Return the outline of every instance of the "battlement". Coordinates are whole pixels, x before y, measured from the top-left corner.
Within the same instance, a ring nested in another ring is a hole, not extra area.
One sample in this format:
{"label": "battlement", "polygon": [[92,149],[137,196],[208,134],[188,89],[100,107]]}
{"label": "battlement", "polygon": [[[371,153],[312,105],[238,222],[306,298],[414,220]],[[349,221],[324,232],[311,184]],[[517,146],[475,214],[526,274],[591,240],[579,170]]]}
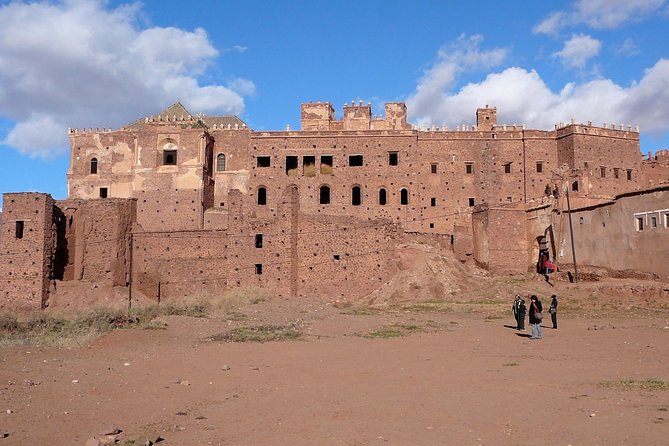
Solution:
{"label": "battlement", "polygon": [[364,104],[360,100],[356,105],[355,101],[343,106],[343,120],[336,120],[334,109],[331,102],[317,102],[301,103],[301,130],[306,131],[334,131],[385,130],[408,130],[412,128],[407,122],[406,104],[398,102],[385,104],[386,117],[373,115],[371,103]]}

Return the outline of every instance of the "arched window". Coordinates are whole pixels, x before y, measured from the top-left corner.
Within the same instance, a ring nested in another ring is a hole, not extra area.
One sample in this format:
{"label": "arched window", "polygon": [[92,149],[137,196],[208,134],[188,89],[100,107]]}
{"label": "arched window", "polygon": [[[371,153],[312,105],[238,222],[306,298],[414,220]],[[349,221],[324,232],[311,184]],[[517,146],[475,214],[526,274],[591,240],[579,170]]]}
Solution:
{"label": "arched window", "polygon": [[163,147],[163,165],[177,165],[177,145],[169,140]]}
{"label": "arched window", "polygon": [[353,186],[352,190],[351,201],[352,205],[357,206],[361,204],[361,190],[360,186]]}
{"label": "arched window", "polygon": [[257,193],[257,204],[260,205],[266,205],[267,203],[267,191],[265,187],[259,187]]}
{"label": "arched window", "polygon": [[400,202],[401,205],[408,205],[409,199],[408,189],[401,189],[401,193]]}
{"label": "arched window", "polygon": [[576,182],[573,182],[572,187],[572,191],[578,191],[579,189],[578,181],[574,181]]}
{"label": "arched window", "polygon": [[93,174],[97,174],[98,172],[98,162],[97,158],[92,158],[90,162],[90,173]]}
{"label": "arched window", "polygon": [[387,203],[387,193],[385,188],[381,188],[379,191],[379,197],[378,202],[379,200],[379,205],[386,205]]}
{"label": "arched window", "polygon": [[226,159],[225,155],[222,153],[217,156],[217,159],[216,170],[220,172],[221,171],[225,171],[226,165]]}
{"label": "arched window", "polygon": [[320,188],[320,198],[319,200],[320,204],[324,205],[326,204],[330,204],[330,187],[326,185],[322,185]]}

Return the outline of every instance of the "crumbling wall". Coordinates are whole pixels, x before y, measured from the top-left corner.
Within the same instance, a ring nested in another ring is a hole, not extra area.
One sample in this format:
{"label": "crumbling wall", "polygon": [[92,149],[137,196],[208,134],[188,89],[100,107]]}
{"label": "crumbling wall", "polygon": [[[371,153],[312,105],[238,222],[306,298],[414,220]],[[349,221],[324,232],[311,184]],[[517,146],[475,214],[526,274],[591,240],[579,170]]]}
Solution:
{"label": "crumbling wall", "polygon": [[54,201],[48,193],[7,193],[3,195],[2,234],[0,240],[0,307],[16,309],[38,309],[48,305],[49,291],[52,268],[53,255],[56,241],[54,219]]}

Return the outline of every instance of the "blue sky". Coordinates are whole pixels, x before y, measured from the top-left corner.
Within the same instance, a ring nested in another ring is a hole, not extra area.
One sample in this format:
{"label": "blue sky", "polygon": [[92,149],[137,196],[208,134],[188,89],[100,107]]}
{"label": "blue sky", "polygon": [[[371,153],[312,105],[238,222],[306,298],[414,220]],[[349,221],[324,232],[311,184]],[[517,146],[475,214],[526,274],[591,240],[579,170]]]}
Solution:
{"label": "blue sky", "polygon": [[237,114],[255,130],[298,128],[301,101],[331,100],[339,117],[343,104],[352,100],[372,103],[375,113],[382,113],[384,101],[406,101],[411,122],[423,126],[473,124],[476,106],[497,105],[500,123],[525,123],[528,127],[550,129],[554,123],[571,120],[641,126],[643,153],[669,146],[669,0],[620,0],[470,2],[404,1],[293,1],[289,2],[201,0],[194,2],[150,0],[139,3],[93,0],[68,0],[64,1],[0,2],[0,191],[42,191],[65,199],[68,160],[67,127],[118,127],[137,118],[156,113],[179,98],[192,113]]}

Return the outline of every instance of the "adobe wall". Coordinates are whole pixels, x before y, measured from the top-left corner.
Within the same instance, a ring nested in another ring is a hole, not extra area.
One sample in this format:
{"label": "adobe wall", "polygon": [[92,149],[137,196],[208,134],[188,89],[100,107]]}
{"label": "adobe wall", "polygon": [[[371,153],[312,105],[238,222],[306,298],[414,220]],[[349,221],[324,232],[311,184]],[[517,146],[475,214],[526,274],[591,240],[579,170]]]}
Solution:
{"label": "adobe wall", "polygon": [[54,277],[62,280],[85,280],[91,282],[104,282],[114,286],[125,286],[127,282],[128,254],[129,235],[136,217],[136,201],[132,199],[115,199],[109,198],[90,200],[66,200],[57,202],[57,206],[62,210],[65,222],[61,231],[65,234],[63,246],[59,250],[54,268]]}
{"label": "adobe wall", "polygon": [[[666,247],[666,242],[669,235],[669,187],[665,186],[649,190],[626,194],[620,197],[613,202],[590,208],[573,210],[572,219],[574,227],[574,238],[576,250],[576,260],[578,265],[591,265],[605,267],[617,270],[633,270],[653,273],[666,278],[669,274],[669,252]],[[562,263],[572,263],[571,245],[569,232],[567,229],[560,244],[559,258]],[[637,219],[643,219],[643,229],[639,229]],[[655,227],[652,226],[655,218]]]}
{"label": "adobe wall", "polygon": [[50,195],[42,193],[3,193],[2,234],[0,238],[0,308],[25,309],[36,309],[48,305],[52,258],[56,243],[54,217],[54,202]]}
{"label": "adobe wall", "polygon": [[653,156],[649,155],[648,158],[643,160],[641,168],[642,170],[641,174],[643,187],[654,187],[669,183],[669,150],[658,150]]}
{"label": "adobe wall", "polygon": [[[348,297],[357,297],[370,292],[390,276],[397,228],[389,221],[358,221],[347,218],[336,218],[307,215],[300,212],[299,190],[293,186],[285,188],[275,217],[255,218],[239,213],[239,193],[232,193],[228,200],[237,210],[228,211],[228,228],[224,231],[191,231],[140,233],[134,235],[133,258],[133,287],[140,290],[151,299],[178,298],[194,294],[215,295],[236,287],[262,287],[280,297],[305,297],[322,298],[342,293]],[[258,236],[263,241],[259,247]]]}
{"label": "adobe wall", "polygon": [[511,205],[503,206],[488,206],[484,205],[476,208],[472,216],[474,255],[474,260],[480,265],[496,274],[521,274],[528,271],[528,252],[526,214],[524,207]]}

